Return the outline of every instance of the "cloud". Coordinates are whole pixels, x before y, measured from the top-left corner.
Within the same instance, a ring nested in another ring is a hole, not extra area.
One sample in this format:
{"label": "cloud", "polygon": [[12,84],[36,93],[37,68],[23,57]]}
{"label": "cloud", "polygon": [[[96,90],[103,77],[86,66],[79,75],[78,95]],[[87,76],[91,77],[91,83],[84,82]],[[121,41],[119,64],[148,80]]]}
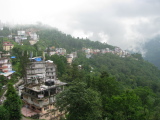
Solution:
{"label": "cloud", "polygon": [[140,47],[147,41],[160,34],[160,27],[159,29],[160,21],[160,13],[159,15],[160,7],[160,1],[158,0],[98,0],[57,0],[59,1],[51,0],[1,0],[0,15],[0,19],[3,21],[18,23],[36,23],[38,20],[45,24],[48,24],[59,29],[60,30],[75,37],[81,37],[88,38],[95,41],[97,40],[102,42],[106,42],[112,45],[121,47],[123,49],[128,49],[144,51]]}

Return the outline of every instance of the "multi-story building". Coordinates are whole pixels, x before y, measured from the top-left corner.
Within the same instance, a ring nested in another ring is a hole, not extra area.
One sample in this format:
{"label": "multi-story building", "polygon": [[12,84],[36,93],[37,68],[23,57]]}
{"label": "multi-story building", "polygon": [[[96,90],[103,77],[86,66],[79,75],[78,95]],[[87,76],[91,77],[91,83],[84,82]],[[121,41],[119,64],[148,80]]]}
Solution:
{"label": "multi-story building", "polygon": [[39,80],[42,81],[45,79],[45,74],[46,66],[45,68],[46,63],[47,62],[43,61],[41,57],[33,57],[35,58],[30,58],[30,63],[29,61],[28,65],[26,69],[26,71],[27,75],[26,73],[27,81],[24,82],[31,83],[32,83],[32,80],[36,80],[34,79],[38,77]]}
{"label": "multi-story building", "polygon": [[56,66],[53,62],[53,61],[48,60],[47,62],[46,60],[46,78],[47,80],[50,79],[56,80]]}
{"label": "multi-story building", "polygon": [[10,43],[12,42],[3,42],[3,50],[7,51],[11,50],[14,46],[14,45]]}
{"label": "multi-story building", "polygon": [[59,81],[56,77],[56,65],[52,62],[54,61],[45,61],[40,58],[32,58],[30,63],[28,64],[27,71],[27,81],[25,85],[24,84],[24,89],[22,93],[23,99],[25,105],[26,106],[22,108],[22,114],[25,116],[29,117],[33,117],[33,116],[39,119],[54,120],[60,120],[61,117],[64,116],[65,112],[60,112],[55,106],[55,96],[64,89],[64,85],[66,85],[66,83]]}
{"label": "multi-story building", "polygon": [[67,57],[67,63],[71,64],[73,59],[73,55],[71,54],[67,54],[66,59]]}
{"label": "multi-story building", "polygon": [[62,48],[56,48],[53,46],[54,47],[50,47],[46,48],[45,53],[47,53],[49,56],[57,54],[58,55],[66,55],[66,49]]}
{"label": "multi-story building", "polygon": [[17,35],[22,39],[20,40],[27,40],[27,36],[25,31],[17,31]]}
{"label": "multi-story building", "polygon": [[[59,120],[61,116],[64,116],[64,112],[59,112],[59,111],[55,106],[55,95],[57,94],[65,88],[62,87],[66,84],[59,81],[53,81],[49,80],[49,81],[44,82],[44,84],[32,83],[26,84],[25,87],[23,94],[23,99],[25,106],[29,109],[31,110],[29,111],[35,113],[32,115],[38,115],[38,119],[55,120]],[[28,110],[26,110],[29,113],[25,113],[25,111],[24,111],[23,115],[30,117],[31,117]]]}
{"label": "multi-story building", "polygon": [[55,49],[56,53],[56,54],[61,55],[65,55],[66,53],[66,49],[62,48],[57,48]]}
{"label": "multi-story building", "polygon": [[38,41],[39,40],[39,36],[35,33],[31,32],[28,32],[29,39],[32,40]]}
{"label": "multi-story building", "polygon": [[9,79],[10,79],[12,74],[13,74],[14,71],[12,71],[12,65],[10,61],[10,58],[2,56],[4,55],[1,51],[0,53],[0,75],[2,75],[8,78]]}

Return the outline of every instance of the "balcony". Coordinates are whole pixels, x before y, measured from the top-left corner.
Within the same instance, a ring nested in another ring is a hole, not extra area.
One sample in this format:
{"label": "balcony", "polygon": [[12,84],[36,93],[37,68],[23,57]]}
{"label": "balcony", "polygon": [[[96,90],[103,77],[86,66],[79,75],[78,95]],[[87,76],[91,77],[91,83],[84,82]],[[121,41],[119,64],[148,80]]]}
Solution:
{"label": "balcony", "polygon": [[46,72],[56,72],[54,68],[53,70],[46,70]]}
{"label": "balcony", "polygon": [[8,72],[8,70],[3,70],[3,72]]}
{"label": "balcony", "polygon": [[47,77],[57,76],[55,74],[46,74]]}
{"label": "balcony", "polygon": [[1,65],[0,70],[5,71],[2,69],[5,69],[9,67],[7,66],[2,66]]}
{"label": "balcony", "polygon": [[8,66],[3,66],[2,65],[3,69],[8,68]]}

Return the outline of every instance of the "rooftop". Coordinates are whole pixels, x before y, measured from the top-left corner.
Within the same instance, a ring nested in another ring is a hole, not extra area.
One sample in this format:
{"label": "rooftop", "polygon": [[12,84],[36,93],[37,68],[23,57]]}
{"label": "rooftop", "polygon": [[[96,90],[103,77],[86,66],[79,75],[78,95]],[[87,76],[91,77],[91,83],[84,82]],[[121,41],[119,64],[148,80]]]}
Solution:
{"label": "rooftop", "polygon": [[3,46],[13,46],[13,44],[3,44]]}
{"label": "rooftop", "polygon": [[25,87],[37,92],[43,91],[46,90],[53,88],[55,88],[59,86],[63,86],[67,84],[67,83],[62,82],[59,80],[49,80],[47,81],[42,84],[35,84],[31,83],[26,85]]}
{"label": "rooftop", "polygon": [[3,75],[7,77],[8,76],[14,73],[16,71],[8,71],[10,72],[0,73],[0,75]]}

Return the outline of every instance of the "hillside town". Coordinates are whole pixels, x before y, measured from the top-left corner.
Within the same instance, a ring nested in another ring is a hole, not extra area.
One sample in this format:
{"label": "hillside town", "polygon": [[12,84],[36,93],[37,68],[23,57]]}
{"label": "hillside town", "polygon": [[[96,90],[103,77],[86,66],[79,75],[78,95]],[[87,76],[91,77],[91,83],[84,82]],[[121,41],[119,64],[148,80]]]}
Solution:
{"label": "hillside town", "polygon": [[[59,111],[55,106],[55,95],[59,93],[60,91],[64,90],[64,85],[66,85],[66,83],[59,81],[56,75],[56,66],[53,62],[53,61],[48,60],[46,61],[40,57],[33,57],[35,58],[30,58],[30,64],[29,62],[26,69],[27,71],[27,78],[24,79],[23,82],[24,81],[22,85],[18,87],[20,97],[21,95],[24,103],[24,105],[22,108],[22,114],[27,117],[39,116],[37,117],[40,119],[50,119],[59,120],[61,116],[64,116],[65,112],[59,112]],[[12,71],[12,66],[9,57],[3,57],[2,51],[0,54],[0,68],[1,72],[0,75],[2,75],[9,79],[11,78],[11,75],[16,71]],[[1,97],[1,102],[3,102],[2,99]],[[5,100],[4,97],[3,100]]]}
{"label": "hillside town", "polygon": [[[18,91],[19,97],[20,95],[23,101],[23,106],[21,110],[23,116],[28,117],[41,119],[45,119],[60,120],[61,117],[65,115],[65,111],[60,112],[58,108],[56,108],[55,103],[55,96],[59,93],[64,90],[64,86],[68,83],[62,82],[57,78],[57,69],[56,65],[53,61],[49,60],[45,60],[45,54],[49,55],[50,56],[55,55],[62,56],[66,57],[67,62],[70,66],[74,60],[74,59],[78,57],[77,54],[79,51],[75,51],[70,53],[69,54],[65,48],[57,48],[53,46],[45,49],[43,56],[34,57],[30,56],[29,61],[31,62],[27,63],[26,72],[26,77],[21,80],[21,82],[18,82],[15,86]],[[3,75],[7,79],[9,80],[16,71],[14,71],[11,62],[12,60],[16,59],[16,56],[11,56],[11,52],[14,47],[14,46],[13,42],[9,41],[4,41],[2,35],[2,47],[3,51],[4,52],[0,51],[0,75]],[[8,36],[8,39],[13,41],[22,46],[24,41],[29,41],[30,45],[32,45],[36,44],[39,40],[39,35],[37,35],[37,31],[31,28],[31,29],[17,31],[17,34],[12,34]],[[92,55],[106,54],[109,53],[117,55],[120,57],[129,57],[130,55],[127,51],[123,51],[123,50],[117,47],[116,46],[114,50],[110,50],[109,48],[104,49],[100,49],[82,48],[80,51],[81,51],[85,54],[88,59],[92,57]],[[1,104],[4,102],[5,98],[4,94],[0,99]],[[78,69],[82,69],[82,65],[78,65]],[[2,87],[4,88],[7,86],[5,85]]]}
{"label": "hillside town", "polygon": [[0,0],[0,120],[160,120],[160,30],[160,0],[55,0]]}

